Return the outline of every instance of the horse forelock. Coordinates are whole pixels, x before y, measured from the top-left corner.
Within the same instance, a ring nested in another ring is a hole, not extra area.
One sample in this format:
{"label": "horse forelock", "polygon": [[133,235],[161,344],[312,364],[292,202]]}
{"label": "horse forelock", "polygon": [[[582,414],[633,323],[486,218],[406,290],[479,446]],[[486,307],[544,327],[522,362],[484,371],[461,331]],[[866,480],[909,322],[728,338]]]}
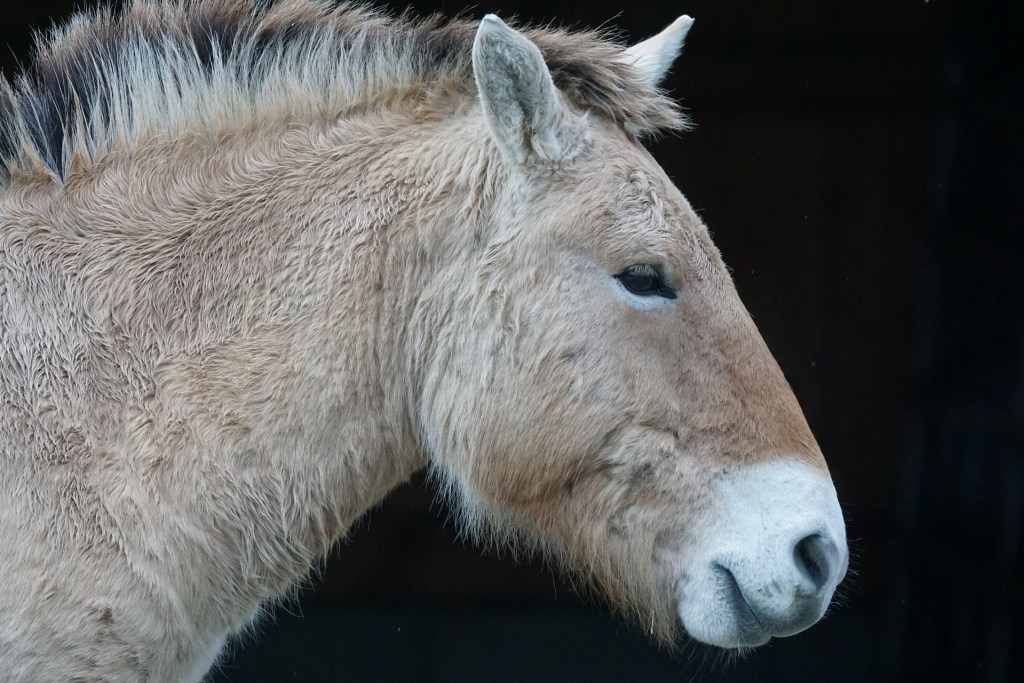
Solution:
{"label": "horse forelock", "polygon": [[[62,182],[74,161],[94,161],[109,151],[130,148],[150,134],[172,136],[187,129],[224,131],[275,118],[311,116],[328,120],[355,106],[430,87],[433,83],[475,97],[470,54],[477,23],[463,19],[392,17],[358,4],[305,0],[134,0],[122,11],[97,10],[82,13],[38,41],[35,60],[14,82],[0,81],[0,185],[9,183],[12,174],[40,172]],[[535,27],[524,31],[542,52],[557,86],[572,104],[615,121],[641,135],[685,127],[686,121],[673,101],[643,81],[622,58],[623,48],[604,34]]]}

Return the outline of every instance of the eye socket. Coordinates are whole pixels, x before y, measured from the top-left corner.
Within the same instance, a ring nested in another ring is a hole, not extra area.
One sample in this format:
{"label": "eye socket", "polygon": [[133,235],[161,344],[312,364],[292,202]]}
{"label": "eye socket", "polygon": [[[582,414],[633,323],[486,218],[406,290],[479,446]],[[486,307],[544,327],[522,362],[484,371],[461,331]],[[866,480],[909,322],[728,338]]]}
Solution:
{"label": "eye socket", "polygon": [[635,295],[645,297],[657,296],[668,299],[675,299],[677,295],[674,289],[665,284],[664,279],[659,268],[649,264],[637,264],[627,268],[614,277],[630,292]]}

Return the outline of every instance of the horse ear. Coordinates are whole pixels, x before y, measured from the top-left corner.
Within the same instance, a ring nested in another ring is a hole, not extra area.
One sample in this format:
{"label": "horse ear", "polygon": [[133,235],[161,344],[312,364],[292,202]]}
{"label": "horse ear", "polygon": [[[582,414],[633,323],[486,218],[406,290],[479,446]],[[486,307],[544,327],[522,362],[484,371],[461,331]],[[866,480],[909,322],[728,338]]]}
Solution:
{"label": "horse ear", "polygon": [[656,86],[661,82],[674,61],[679,56],[686,36],[694,21],[690,16],[683,15],[658,34],[627,49],[624,54],[624,60],[639,70],[645,82],[652,86]]}
{"label": "horse ear", "polygon": [[582,126],[563,105],[541,52],[528,38],[508,26],[492,13],[484,17],[475,36],[472,53],[473,70],[488,128],[501,150],[518,163],[525,163],[531,156],[543,161],[558,161],[569,155],[582,135]]}

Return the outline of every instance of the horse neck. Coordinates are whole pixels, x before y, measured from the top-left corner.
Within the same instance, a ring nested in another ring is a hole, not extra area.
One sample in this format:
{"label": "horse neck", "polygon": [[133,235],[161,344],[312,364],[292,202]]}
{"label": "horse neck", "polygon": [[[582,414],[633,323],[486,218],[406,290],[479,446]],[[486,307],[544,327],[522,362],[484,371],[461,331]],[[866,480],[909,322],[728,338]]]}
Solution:
{"label": "horse neck", "polygon": [[[417,354],[411,321],[422,315],[424,292],[437,292],[447,272],[466,271],[480,234],[467,226],[478,218],[480,174],[488,165],[485,152],[467,133],[480,134],[479,124],[452,136],[453,123],[377,126],[348,122],[337,126],[219,140],[217,147],[198,139],[172,141],[72,179],[45,213],[63,216],[50,238],[70,271],[81,275],[80,314],[93,320],[93,346],[110,356],[110,339],[117,339],[117,372],[93,381],[96,417],[74,415],[72,420],[93,424],[91,438],[123,464],[109,480],[119,500],[134,501],[117,515],[128,557],[149,565],[170,586],[187,586],[191,611],[212,630],[238,627],[264,599],[281,593],[369,507],[426,463],[412,409],[417,399],[411,367]],[[33,203],[24,192],[17,213]]]}
{"label": "horse neck", "polygon": [[[200,354],[181,354],[179,377],[186,379],[194,402],[208,385],[227,414],[244,416],[244,427],[226,427],[229,458],[211,448],[206,452],[225,465],[221,481],[203,481],[196,488],[216,497],[218,487],[235,487],[242,495],[209,514],[240,524],[234,536],[240,544],[224,556],[241,554],[253,575],[271,579],[261,590],[274,594],[308,567],[361,513],[427,463],[413,411],[418,398],[411,366],[419,343],[412,325],[423,307],[423,297],[450,270],[464,271],[477,246],[465,223],[473,220],[471,193],[480,179],[464,164],[474,156],[464,141],[454,143],[447,124],[379,126],[363,135],[358,121],[309,135],[298,134],[285,150],[278,144],[269,165],[255,177],[237,179],[225,193],[241,200],[235,223],[255,234],[241,261],[260,265],[254,273],[232,274],[255,284],[221,300],[238,301],[254,318],[234,314],[242,342],[209,346]],[[236,502],[252,498],[266,501],[264,519]],[[282,230],[293,232],[280,247],[271,236]],[[198,496],[185,504],[204,506]]]}

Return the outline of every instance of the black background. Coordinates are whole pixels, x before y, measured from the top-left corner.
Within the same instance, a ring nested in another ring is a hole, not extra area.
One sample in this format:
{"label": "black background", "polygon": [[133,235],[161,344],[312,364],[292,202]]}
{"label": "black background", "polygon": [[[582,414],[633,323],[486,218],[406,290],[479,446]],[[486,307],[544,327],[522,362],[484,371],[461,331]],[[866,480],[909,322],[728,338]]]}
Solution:
{"label": "black background", "polygon": [[[754,319],[790,379],[829,462],[847,519],[853,557],[841,604],[808,633],[775,642],[737,661],[692,643],[675,652],[658,649],[593,598],[579,596],[544,567],[483,553],[461,541],[423,481],[404,486],[360,523],[299,601],[265,619],[231,650],[214,681],[906,681],[1020,681],[1024,673],[1024,288],[1024,3],[980,0],[763,2],[695,0],[635,3],[496,0],[467,11],[579,26],[613,25],[633,40],[655,33],[682,12],[698,19],[668,85],[698,123],[695,131],[651,144],[652,151],[709,225]],[[4,6],[0,29],[5,74],[29,60],[31,32],[70,15],[73,3],[41,0]],[[419,12],[463,10],[464,3],[412,2]]]}

